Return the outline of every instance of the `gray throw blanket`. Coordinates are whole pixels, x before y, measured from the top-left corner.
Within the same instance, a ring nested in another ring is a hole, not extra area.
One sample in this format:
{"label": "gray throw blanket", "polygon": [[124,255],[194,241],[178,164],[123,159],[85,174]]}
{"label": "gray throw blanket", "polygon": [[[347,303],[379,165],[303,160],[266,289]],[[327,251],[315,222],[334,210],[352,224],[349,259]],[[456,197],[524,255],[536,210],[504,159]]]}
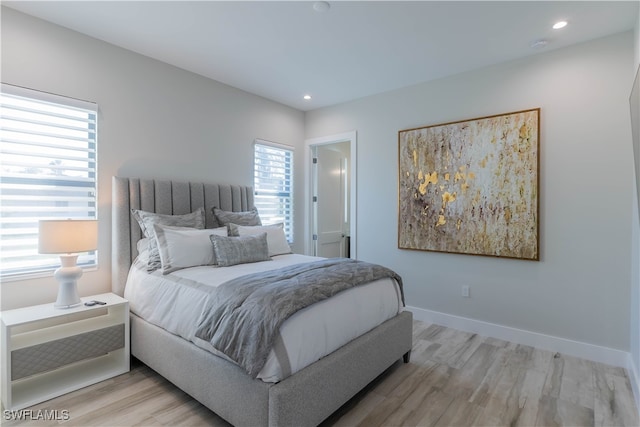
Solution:
{"label": "gray throw blanket", "polygon": [[215,289],[206,304],[195,335],[199,338],[208,341],[216,348],[246,370],[252,378],[256,377],[264,365],[282,324],[289,317],[299,310],[330,297],[344,290],[379,279],[387,277],[395,279],[399,285],[403,304],[402,283],[400,276],[391,270],[378,265],[342,258],[336,258],[300,264],[269,271],[242,276],[224,283]]}

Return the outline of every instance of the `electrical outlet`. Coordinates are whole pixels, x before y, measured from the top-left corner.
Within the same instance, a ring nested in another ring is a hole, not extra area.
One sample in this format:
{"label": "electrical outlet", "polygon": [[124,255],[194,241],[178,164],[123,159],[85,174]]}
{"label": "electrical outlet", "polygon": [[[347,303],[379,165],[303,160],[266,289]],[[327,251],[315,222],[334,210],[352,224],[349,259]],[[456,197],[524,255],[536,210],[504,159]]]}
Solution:
{"label": "electrical outlet", "polygon": [[462,286],[461,295],[464,297],[470,297],[470,288],[468,285],[464,285]]}

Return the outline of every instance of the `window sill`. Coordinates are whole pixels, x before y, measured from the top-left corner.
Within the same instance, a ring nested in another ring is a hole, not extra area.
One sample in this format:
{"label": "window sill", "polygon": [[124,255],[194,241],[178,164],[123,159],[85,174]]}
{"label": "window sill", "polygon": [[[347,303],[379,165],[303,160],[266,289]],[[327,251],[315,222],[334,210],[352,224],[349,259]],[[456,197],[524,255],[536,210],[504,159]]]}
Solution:
{"label": "window sill", "polygon": [[[55,270],[48,270],[39,272],[18,274],[14,275],[4,276],[0,278],[0,283],[14,282],[37,279],[44,278],[53,278]],[[92,266],[82,267],[83,273],[90,272],[99,270],[97,265]]]}

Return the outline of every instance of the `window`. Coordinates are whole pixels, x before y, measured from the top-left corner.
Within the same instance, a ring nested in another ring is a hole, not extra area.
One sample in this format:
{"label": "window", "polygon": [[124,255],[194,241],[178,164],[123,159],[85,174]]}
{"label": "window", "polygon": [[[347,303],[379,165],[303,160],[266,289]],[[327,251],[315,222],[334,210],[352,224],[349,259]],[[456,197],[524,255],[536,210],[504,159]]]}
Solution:
{"label": "window", "polygon": [[[96,219],[96,166],[97,108],[95,104],[9,85],[3,83],[0,95],[0,151],[2,156],[0,167],[0,273],[3,279],[34,273],[49,272],[60,266],[58,255],[38,255],[38,221],[42,219],[70,218],[75,219]],[[78,266],[96,266],[96,252],[87,254],[79,254]]]}
{"label": "window", "polygon": [[254,185],[255,197],[254,201],[264,225],[283,223],[288,242],[293,242],[293,190],[292,186],[293,168],[293,150],[289,147],[260,140],[256,140],[254,148]]}

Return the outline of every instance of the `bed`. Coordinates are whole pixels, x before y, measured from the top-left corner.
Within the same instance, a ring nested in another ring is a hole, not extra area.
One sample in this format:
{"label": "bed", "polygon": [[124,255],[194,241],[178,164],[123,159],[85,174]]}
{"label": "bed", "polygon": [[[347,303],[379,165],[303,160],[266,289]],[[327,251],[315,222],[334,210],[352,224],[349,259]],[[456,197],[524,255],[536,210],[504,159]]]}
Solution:
{"label": "bed", "polygon": [[[385,370],[401,358],[408,363],[412,342],[412,317],[409,311],[401,311],[379,325],[311,364],[286,377],[270,382],[249,375],[245,369],[174,331],[142,318],[132,308],[131,321],[131,349],[134,356],[227,421],[238,426],[310,426],[319,424]],[[211,228],[216,220],[212,212],[213,207],[232,212],[245,212],[253,208],[253,193],[251,187],[222,184],[195,183],[120,177],[113,177],[112,246],[112,291],[123,297],[129,273],[138,254],[138,243],[143,236],[139,225],[130,213],[132,209],[171,215],[189,214],[199,208],[204,208],[206,228]]]}

